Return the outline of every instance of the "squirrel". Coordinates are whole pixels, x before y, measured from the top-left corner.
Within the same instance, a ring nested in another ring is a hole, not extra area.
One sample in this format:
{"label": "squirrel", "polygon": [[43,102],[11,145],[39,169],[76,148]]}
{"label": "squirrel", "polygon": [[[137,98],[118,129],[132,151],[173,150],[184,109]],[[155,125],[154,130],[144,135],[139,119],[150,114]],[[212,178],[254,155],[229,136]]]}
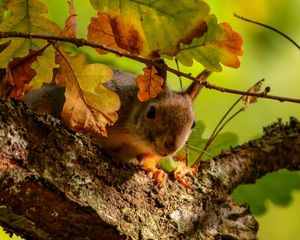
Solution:
{"label": "squirrel", "polygon": [[[129,160],[127,159],[137,158],[143,170],[149,174],[157,185],[162,186],[166,185],[167,174],[162,170],[157,168],[157,164],[162,158],[173,155],[185,144],[195,124],[195,117],[192,108],[192,102],[200,91],[201,87],[200,82],[192,82],[190,86],[183,92],[175,92],[171,90],[165,85],[162,92],[152,99],[142,102],[137,99],[137,95],[138,89],[135,76],[120,70],[113,69],[113,79],[103,84],[107,88],[117,93],[120,96],[121,106],[118,112],[119,117],[115,124],[107,127],[108,137],[97,137],[96,143],[99,143],[105,152],[120,159]],[[42,88],[38,90],[33,90],[26,94],[24,100],[31,110],[40,113],[49,113],[56,117],[59,117],[64,101],[64,89],[48,84],[44,84]],[[180,180],[185,185],[184,180]]]}

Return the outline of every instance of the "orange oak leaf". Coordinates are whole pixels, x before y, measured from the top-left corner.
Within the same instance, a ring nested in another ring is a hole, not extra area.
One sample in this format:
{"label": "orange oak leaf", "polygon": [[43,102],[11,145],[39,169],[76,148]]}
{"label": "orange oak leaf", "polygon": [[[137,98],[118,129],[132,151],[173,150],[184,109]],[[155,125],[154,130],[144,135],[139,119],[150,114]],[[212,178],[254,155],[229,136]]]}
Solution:
{"label": "orange oak leaf", "polygon": [[136,80],[139,90],[137,96],[140,101],[143,102],[151,99],[158,95],[163,89],[162,87],[163,87],[165,81],[163,77],[159,76],[157,71],[155,67],[151,66],[152,67],[147,67],[143,69],[144,73],[144,75],[139,75]]}
{"label": "orange oak leaf", "polygon": [[65,26],[61,34],[62,36],[67,37],[76,38],[77,28],[77,23],[76,19],[77,15],[75,10],[73,0],[69,0],[68,2],[69,6],[69,12],[70,16],[66,19],[65,24]]}
{"label": "orange oak leaf", "polygon": [[66,101],[65,101],[61,115],[63,121],[68,127],[77,131],[103,136],[107,136],[106,126],[112,124],[117,120],[118,116],[116,112],[120,106],[120,101],[118,95],[102,86],[102,83],[110,80],[113,74],[110,68],[101,64],[93,64],[85,65],[85,60],[82,55],[72,56],[65,52],[59,50],[56,55],[56,63],[60,65],[59,71],[56,77],[60,78],[60,82],[66,86],[65,95]]}
{"label": "orange oak leaf", "polygon": [[29,50],[29,54],[24,57],[17,57],[12,60],[8,65],[6,69],[6,77],[4,85],[6,85],[0,91],[4,91],[4,95],[8,97],[12,97],[18,99],[23,99],[25,93],[29,91],[29,84],[36,75],[36,70],[32,69],[31,64],[36,61],[37,61],[37,57],[42,55],[44,51],[49,45],[49,44],[37,51]]}
{"label": "orange oak leaf", "polygon": [[[93,17],[88,27],[88,40],[92,42],[103,44],[109,47],[113,48],[117,50],[125,50],[134,55],[139,55],[142,49],[143,45],[143,39],[141,35],[134,27],[130,22],[122,20],[121,16],[103,12],[99,11],[97,17]],[[107,52],[101,49],[97,49],[98,52],[102,54],[106,54]]]}
{"label": "orange oak leaf", "polygon": [[242,48],[243,40],[241,36],[237,32],[233,31],[231,27],[228,23],[224,22],[225,23],[220,23],[219,26],[224,32],[223,31],[223,36],[220,40],[216,45],[225,52],[227,52],[226,57],[222,58],[222,63],[227,66],[236,68],[240,66],[240,62],[237,56],[242,56],[243,52]]}

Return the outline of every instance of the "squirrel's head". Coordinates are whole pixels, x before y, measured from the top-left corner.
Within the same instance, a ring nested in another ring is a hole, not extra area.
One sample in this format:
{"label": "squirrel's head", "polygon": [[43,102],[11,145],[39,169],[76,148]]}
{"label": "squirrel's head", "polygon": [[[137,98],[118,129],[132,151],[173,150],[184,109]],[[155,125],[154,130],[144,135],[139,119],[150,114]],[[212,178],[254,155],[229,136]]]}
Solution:
{"label": "squirrel's head", "polygon": [[135,136],[140,136],[138,140],[143,141],[144,145],[151,151],[163,157],[173,154],[182,147],[187,140],[195,123],[195,117],[192,108],[192,103],[199,91],[201,87],[199,83],[195,82],[184,92],[178,92],[180,93],[173,92],[168,89],[164,89],[159,95],[149,101],[138,104],[133,111],[131,122],[133,125],[130,129],[136,132]]}

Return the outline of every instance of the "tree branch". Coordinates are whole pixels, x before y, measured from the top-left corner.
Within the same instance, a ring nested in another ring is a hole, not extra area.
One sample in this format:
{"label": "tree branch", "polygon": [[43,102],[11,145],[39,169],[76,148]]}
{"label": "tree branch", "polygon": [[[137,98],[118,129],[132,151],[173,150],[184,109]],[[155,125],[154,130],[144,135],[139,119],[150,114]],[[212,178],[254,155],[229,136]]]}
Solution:
{"label": "tree branch", "polygon": [[264,128],[264,134],[262,138],[252,141],[223,153],[217,157],[222,161],[211,161],[210,171],[222,181],[223,185],[230,194],[237,186],[244,184],[253,183],[258,179],[270,172],[285,168],[291,170],[300,170],[300,124],[298,120],[292,117],[289,123],[284,124],[279,120],[268,127]]}
{"label": "tree branch", "polygon": [[149,178],[131,163],[122,163],[115,159],[106,159],[101,153],[100,148],[87,137],[66,129],[59,121],[47,115],[37,115],[26,109],[22,103],[0,100],[0,223],[6,230],[15,232],[28,239],[127,239],[255,239],[258,226],[247,206],[239,206],[229,195],[233,188],[242,183],[251,182],[269,172],[285,167],[292,169],[299,169],[299,123],[293,119],[288,127],[278,123],[267,129],[263,138],[227,152],[218,157],[222,161],[212,160],[208,169],[202,171],[192,179],[194,186],[190,189],[183,189],[173,180],[168,180],[166,188],[161,192],[154,186]]}
{"label": "tree branch", "polygon": [[[38,39],[42,39],[48,41],[59,41],[64,42],[71,43],[79,47],[84,46],[88,46],[101,49],[115,54],[119,56],[134,60],[143,63],[147,65],[153,65],[161,70],[168,71],[180,77],[184,77],[193,81],[199,81],[198,77],[193,77],[190,73],[186,73],[182,72],[158,62],[136,56],[108,47],[103,44],[101,44],[90,42],[85,39],[81,38],[74,38],[58,36],[54,36],[50,35],[33,33],[17,32],[0,32],[0,38],[19,38]],[[221,87],[210,83],[204,80],[200,82],[205,88],[238,95],[251,96],[255,96],[259,98],[263,98],[275,100],[282,102],[286,101],[287,102],[300,103],[300,99],[291,98],[278,96],[268,95],[264,93],[257,93],[238,90]]]}

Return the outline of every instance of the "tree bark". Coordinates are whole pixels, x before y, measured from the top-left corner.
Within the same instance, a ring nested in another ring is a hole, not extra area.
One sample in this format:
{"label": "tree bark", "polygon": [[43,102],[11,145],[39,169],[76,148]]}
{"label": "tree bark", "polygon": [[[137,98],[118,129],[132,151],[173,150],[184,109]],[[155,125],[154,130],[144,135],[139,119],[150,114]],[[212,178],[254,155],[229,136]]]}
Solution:
{"label": "tree bark", "polygon": [[99,146],[95,145],[90,138],[66,129],[60,121],[47,115],[37,115],[27,110],[21,102],[0,100],[0,224],[9,232],[13,232],[27,239],[227,239],[256,239],[258,225],[247,205],[238,205],[230,195],[234,188],[243,183],[252,183],[267,173],[283,168],[298,170],[300,166],[300,123],[293,117],[288,125],[278,122],[266,128],[262,138],[230,150],[211,160],[207,168],[199,171],[197,175],[191,178],[193,185],[191,189],[184,189],[173,179],[168,180],[166,188],[159,190],[143,172],[138,169],[134,163],[123,163],[115,159],[109,159],[102,154]]}

